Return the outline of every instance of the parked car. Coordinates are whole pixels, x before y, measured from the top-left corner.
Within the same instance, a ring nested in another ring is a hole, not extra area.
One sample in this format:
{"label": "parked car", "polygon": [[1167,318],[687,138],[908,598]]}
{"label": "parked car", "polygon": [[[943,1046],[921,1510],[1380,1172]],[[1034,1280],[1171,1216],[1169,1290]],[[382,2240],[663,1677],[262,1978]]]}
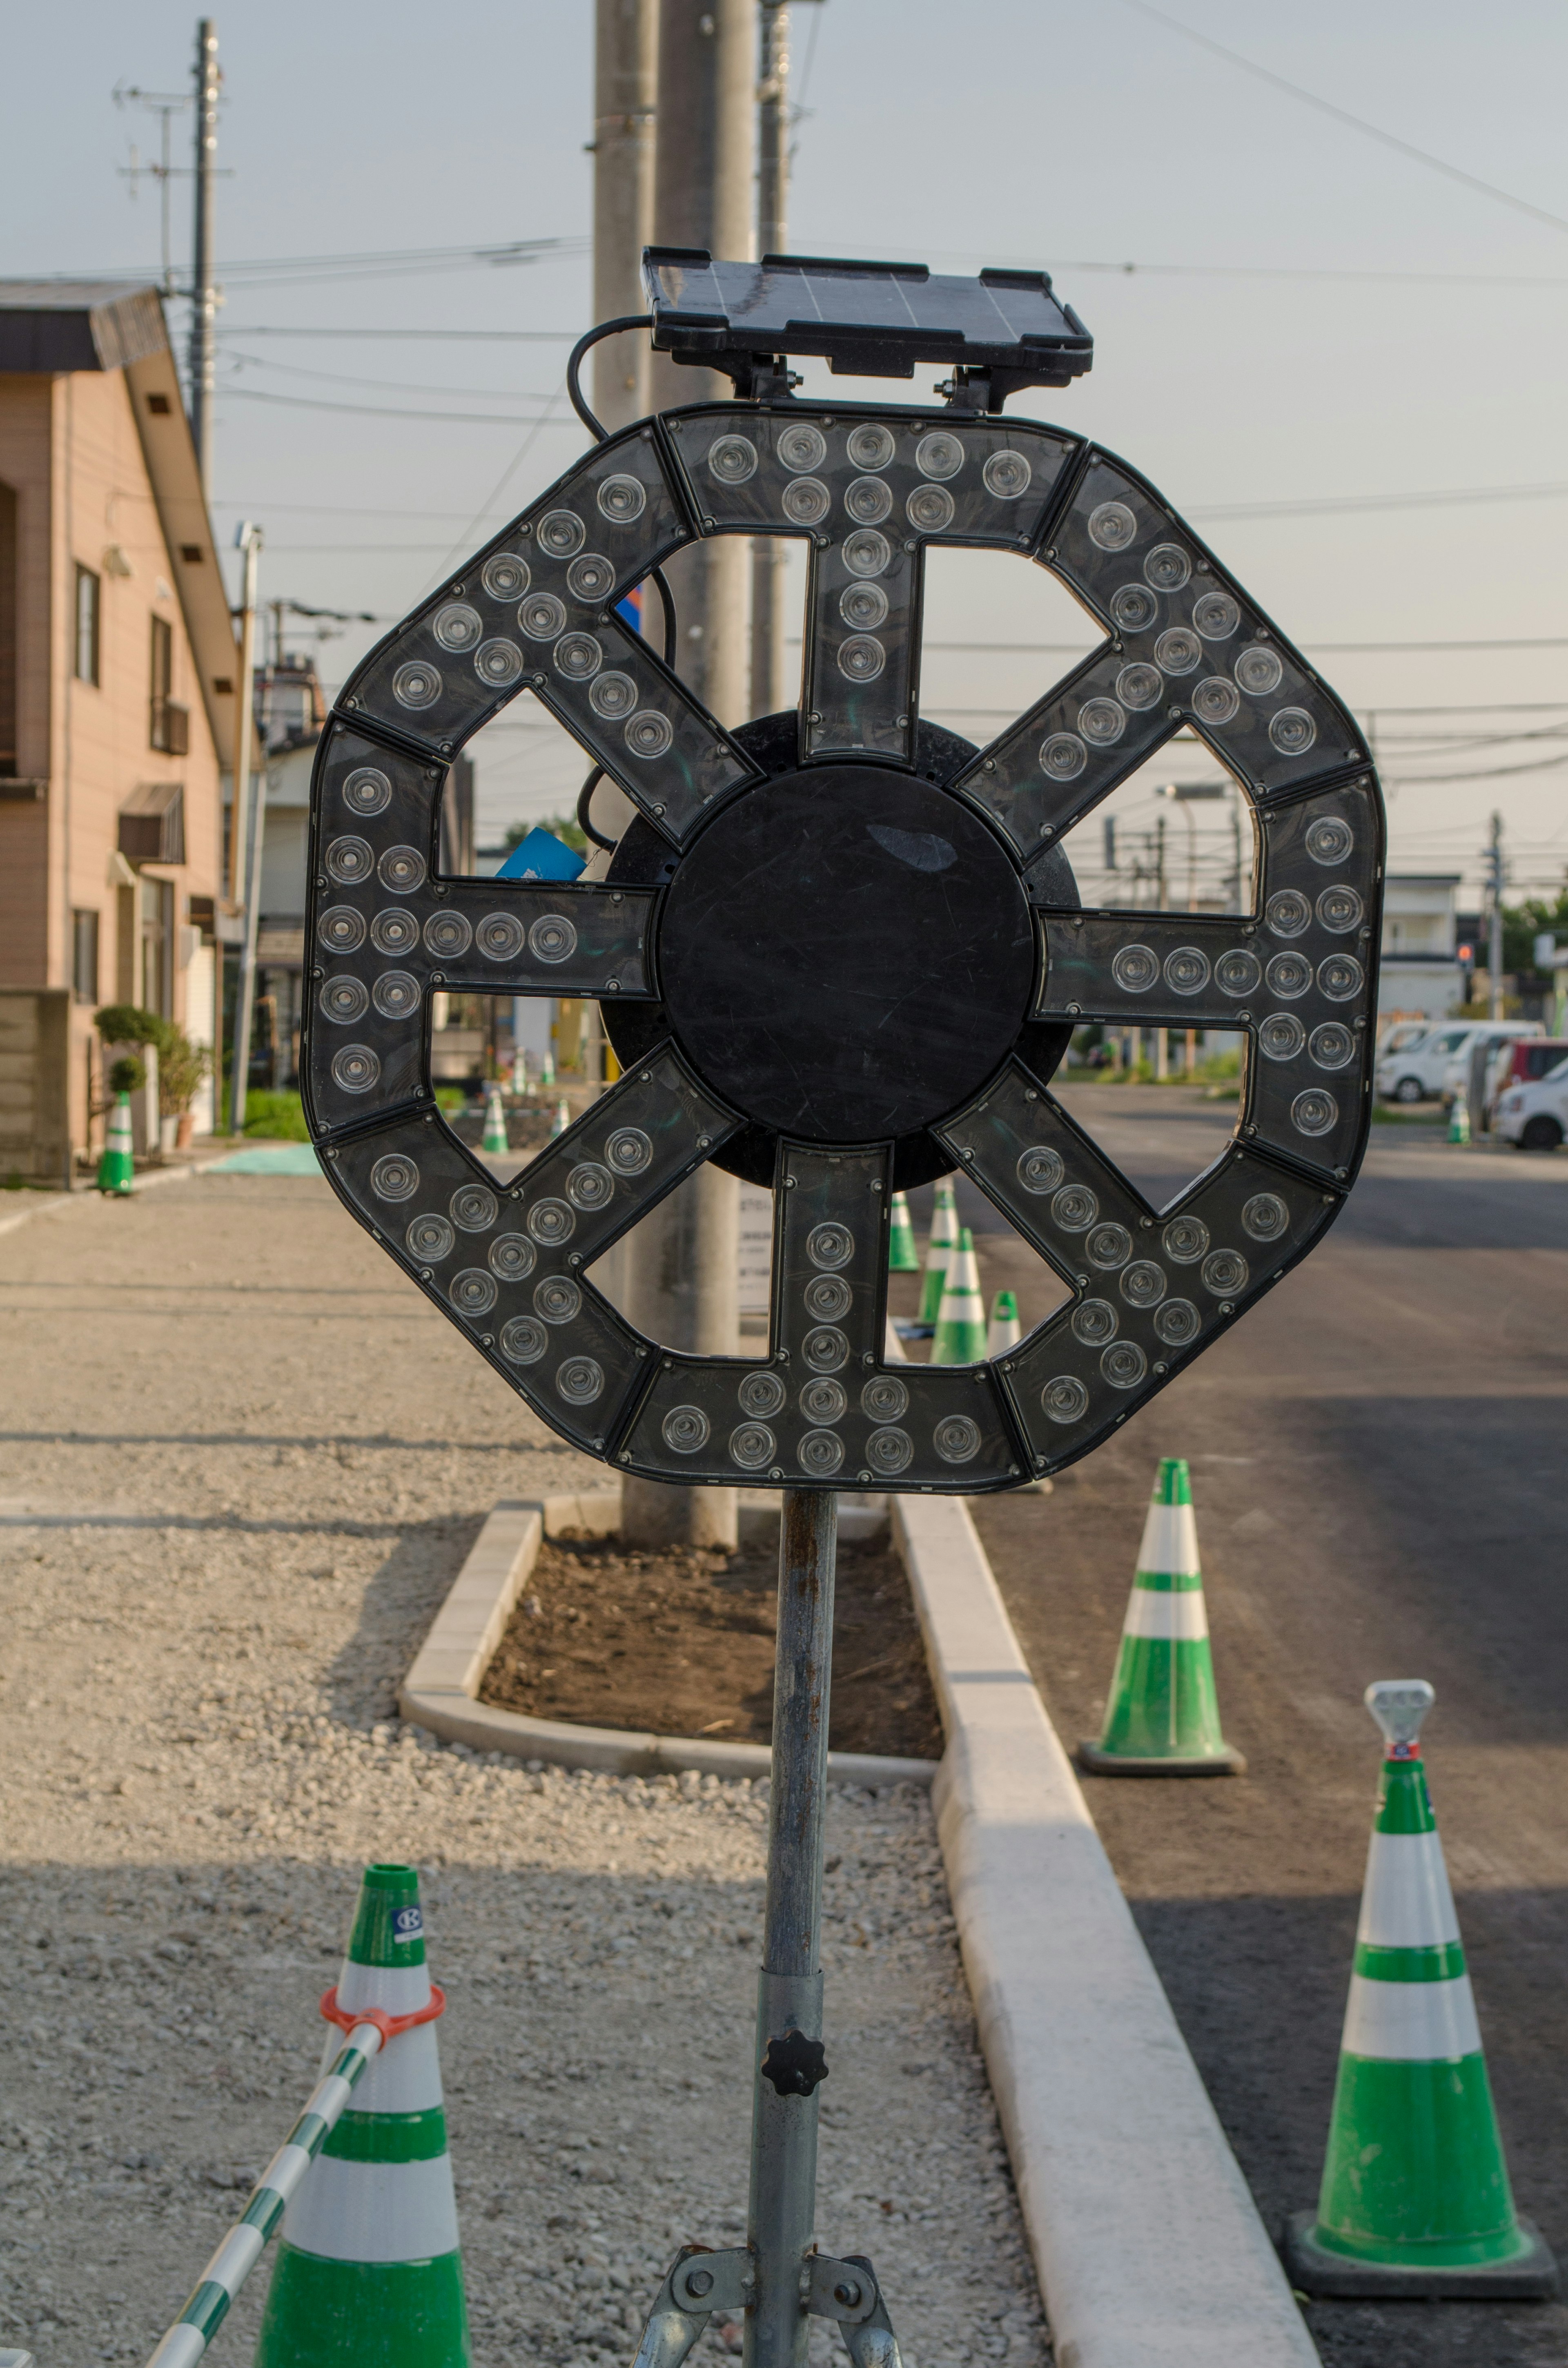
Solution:
{"label": "parked car", "polygon": [[1380,1056],[1375,1068],[1375,1088],[1381,1099],[1411,1105],[1437,1095],[1442,1087],[1444,1073],[1451,1057],[1467,1046],[1476,1032],[1475,1022],[1437,1026],[1391,1053],[1387,1048]]}
{"label": "parked car", "polygon": [[[1501,1053],[1517,1042],[1544,1038],[1545,1030],[1541,1022],[1486,1022],[1471,1027],[1465,1042],[1451,1053],[1442,1074],[1439,1089],[1445,1107],[1469,1092],[1472,1055],[1478,1044],[1484,1042],[1490,1050]],[[1483,1108],[1491,1103],[1494,1084],[1494,1069],[1490,1061],[1483,1098]]]}
{"label": "parked car", "polygon": [[1564,1057],[1540,1079],[1507,1086],[1499,1099],[1494,1121],[1494,1133],[1524,1151],[1553,1151],[1568,1135],[1568,1057]]}

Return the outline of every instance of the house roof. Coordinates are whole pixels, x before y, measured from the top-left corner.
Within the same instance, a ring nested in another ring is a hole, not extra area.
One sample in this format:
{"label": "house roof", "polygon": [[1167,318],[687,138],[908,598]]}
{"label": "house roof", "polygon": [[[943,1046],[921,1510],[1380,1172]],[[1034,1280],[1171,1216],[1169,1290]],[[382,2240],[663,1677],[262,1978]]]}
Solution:
{"label": "house roof", "polygon": [[117,281],[50,279],[0,280],[0,372],[47,373],[121,369],[168,344],[158,290],[151,286]]}

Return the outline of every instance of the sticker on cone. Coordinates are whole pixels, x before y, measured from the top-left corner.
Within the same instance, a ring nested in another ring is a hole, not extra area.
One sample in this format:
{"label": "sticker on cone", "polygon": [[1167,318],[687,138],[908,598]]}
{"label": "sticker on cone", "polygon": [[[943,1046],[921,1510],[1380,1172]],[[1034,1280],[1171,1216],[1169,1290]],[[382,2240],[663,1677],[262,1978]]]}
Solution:
{"label": "sticker on cone", "polygon": [[101,1156],[96,1185],[101,1193],[113,1195],[129,1195],[133,1188],[132,1121],[130,1096],[123,1092],[116,1096],[108,1126],[105,1149]]}
{"label": "sticker on cone", "polygon": [[996,1293],[993,1303],[987,1333],[985,1353],[988,1359],[995,1359],[1019,1344],[1021,1330],[1015,1293],[1006,1288]]}
{"label": "sticker on cone", "polygon": [[983,1361],[986,1354],[986,1319],[971,1231],[962,1228],[947,1271],[930,1357],[932,1364],[971,1365]]}
{"label": "sticker on cone", "polygon": [[1165,1775],[1220,1775],[1244,1772],[1245,1760],[1221,1736],[1187,1464],[1183,1459],[1166,1458],[1160,1464],[1145,1524],[1101,1736],[1078,1745],[1080,1764],[1096,1774]]}
{"label": "sticker on cone", "polygon": [[[469,2332],[435,2023],[430,2021],[392,2038],[370,2066],[287,2210],[254,2368],[470,2368]],[[379,1864],[366,1870],[353,1933],[336,1992],[336,2008],[350,2014],[374,2008],[397,2015],[417,2011],[431,2002],[415,1869]]]}
{"label": "sticker on cone", "polygon": [[914,1272],[919,1270],[919,1262],[906,1195],[897,1191],[892,1198],[889,1258],[890,1272]]}
{"label": "sticker on cone", "polygon": [[930,1329],[937,1324],[948,1268],[957,1245],[958,1232],[955,1189],[950,1178],[943,1178],[935,1188],[932,1222],[928,1242],[918,1323]]}
{"label": "sticker on cone", "polygon": [[1435,1695],[1424,1679],[1374,1682],[1364,1697],[1386,1740],[1379,1802],[1370,1844],[1318,2211],[1292,2215],[1284,2233],[1287,2265],[1294,2283],[1306,2292],[1332,2295],[1538,2298],[1557,2291],[1556,2265],[1542,2238],[1515,2211],[1446,1864],[1418,1748],[1419,1728]]}

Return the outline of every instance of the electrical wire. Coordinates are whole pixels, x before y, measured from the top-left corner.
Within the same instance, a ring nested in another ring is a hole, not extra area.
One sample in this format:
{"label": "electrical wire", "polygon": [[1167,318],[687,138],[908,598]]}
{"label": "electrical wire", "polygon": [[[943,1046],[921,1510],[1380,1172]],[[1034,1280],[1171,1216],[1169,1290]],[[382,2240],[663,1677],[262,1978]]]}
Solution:
{"label": "electrical wire", "polygon": [[415,419],[449,425],[538,426],[566,423],[551,420],[548,410],[534,420],[518,414],[497,415],[430,410],[398,406],[377,406],[288,394],[226,383],[219,389],[220,399],[240,399],[289,407],[389,419]]}
{"label": "electrical wire", "polygon": [[300,339],[437,340],[472,342],[572,343],[579,334],[574,328],[559,331],[512,331],[466,328],[440,329],[425,327],[379,328],[312,324],[295,326],[231,323],[219,329],[220,345],[235,336]]}
{"label": "electrical wire", "polygon": [[336,385],[374,387],[464,400],[484,400],[499,395],[543,403],[551,399],[540,391],[489,387],[482,389],[432,386],[427,383],[388,381],[381,375],[371,376],[319,370],[244,352],[225,344],[222,352],[226,361]]}

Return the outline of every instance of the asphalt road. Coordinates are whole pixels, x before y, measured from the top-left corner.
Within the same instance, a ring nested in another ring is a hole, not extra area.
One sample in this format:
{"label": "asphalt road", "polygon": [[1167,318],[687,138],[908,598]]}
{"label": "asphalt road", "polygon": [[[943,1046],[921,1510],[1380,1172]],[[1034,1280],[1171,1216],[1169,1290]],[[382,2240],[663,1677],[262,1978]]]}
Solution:
{"label": "asphalt road", "polygon": [[[1320,1249],[1145,1411],[1041,1496],[981,1499],[977,1520],[1051,1715],[1068,1744],[1097,1731],[1155,1461],[1175,1453],[1190,1460],[1223,1721],[1250,1764],[1240,1781],[1085,1780],[1093,1813],[1266,2221],[1315,2202],[1378,1765],[1378,1737],[1359,1698],[1374,1677],[1426,1676],[1438,1697],[1424,1738],[1517,2197],[1568,2265],[1568,1638],[1562,1443],[1568,1407],[1568,1157],[1448,1148],[1437,1130],[1381,1127],[1348,1208]],[[1568,2305],[1314,2304],[1309,2320],[1324,2358],[1336,2368],[1530,2368],[1568,2359]],[[1234,1111],[1185,1090],[1079,1087],[1062,1099],[1157,1204],[1168,1200],[1221,1147]],[[975,1231],[986,1291],[1011,1284],[1028,1327],[1061,1295],[1047,1271],[967,1182],[960,1209]]]}

